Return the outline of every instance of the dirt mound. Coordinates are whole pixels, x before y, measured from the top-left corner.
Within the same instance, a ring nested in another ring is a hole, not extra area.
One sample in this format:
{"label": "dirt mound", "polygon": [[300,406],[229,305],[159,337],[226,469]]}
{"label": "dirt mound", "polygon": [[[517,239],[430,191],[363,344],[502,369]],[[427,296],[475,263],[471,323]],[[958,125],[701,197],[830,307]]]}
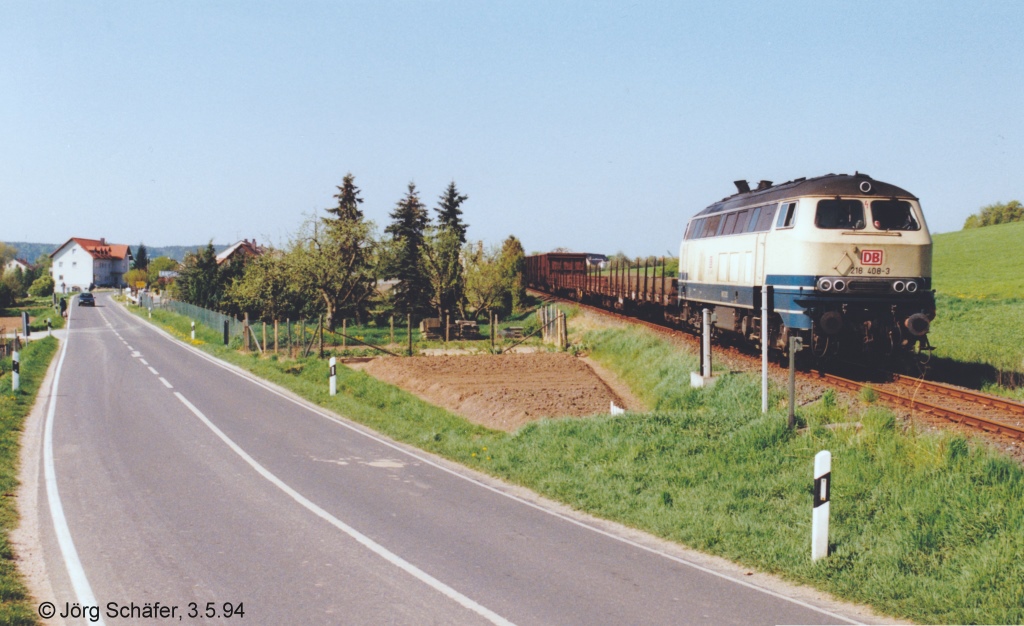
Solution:
{"label": "dirt mound", "polygon": [[370,375],[414,393],[429,402],[448,409],[474,422],[496,429],[512,431],[528,422],[546,417],[584,416],[609,413],[610,402],[632,409],[640,409],[632,398],[622,399],[583,361],[563,353],[538,353],[532,354],[479,355],[399,358],[379,358],[361,367]]}

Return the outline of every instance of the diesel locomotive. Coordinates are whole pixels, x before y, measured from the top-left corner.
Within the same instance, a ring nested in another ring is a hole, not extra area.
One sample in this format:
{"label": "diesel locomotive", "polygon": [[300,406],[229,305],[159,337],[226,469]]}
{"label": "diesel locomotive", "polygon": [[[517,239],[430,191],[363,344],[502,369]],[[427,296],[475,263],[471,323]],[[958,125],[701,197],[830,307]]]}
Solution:
{"label": "diesel locomotive", "polygon": [[858,172],[853,175],[836,174],[795,180],[777,185],[762,180],[753,190],[746,181],[736,181],[737,193],[707,207],[689,220],[680,247],[677,299],[680,322],[698,326],[701,308],[713,309],[716,329],[754,341],[761,340],[761,295],[768,289],[770,303],[767,330],[770,344],[785,352],[790,336],[799,336],[815,355],[870,352],[881,355],[930,348],[927,337],[936,308],[931,283],[932,243],[918,199],[905,190]]}
{"label": "diesel locomotive", "polygon": [[[773,350],[786,353],[790,337],[798,336],[816,357],[844,354],[890,355],[931,349],[927,337],[936,309],[931,282],[932,242],[918,199],[907,191],[859,172],[798,179],[777,185],[762,180],[754,189],[745,181],[736,181],[737,193],[705,208],[688,221],[679,250],[678,277],[668,277],[666,260],[646,262],[629,269],[604,269],[590,261],[593,256],[580,253],[552,253],[527,257],[524,282],[532,288],[694,330],[701,326],[702,309],[710,309],[715,334],[759,345],[764,331]],[[762,320],[762,296],[768,297],[768,320]]]}

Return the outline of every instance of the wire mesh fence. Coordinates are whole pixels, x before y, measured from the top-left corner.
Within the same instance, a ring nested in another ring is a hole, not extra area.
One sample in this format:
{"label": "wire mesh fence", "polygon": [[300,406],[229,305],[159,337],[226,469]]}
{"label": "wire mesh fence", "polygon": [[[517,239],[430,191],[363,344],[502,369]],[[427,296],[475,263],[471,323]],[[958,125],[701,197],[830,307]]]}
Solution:
{"label": "wire mesh fence", "polygon": [[140,305],[145,308],[162,309],[171,311],[187,317],[216,331],[221,332],[226,321],[228,325],[228,333],[231,338],[243,336],[244,323],[228,315],[183,302],[178,301],[165,296],[154,297],[149,294],[142,293],[140,297]]}
{"label": "wire mesh fence", "polygon": [[322,318],[272,321],[244,320],[167,297],[143,293],[139,297],[139,305],[144,308],[163,309],[183,316],[220,334],[227,323],[228,339],[232,346],[242,350],[296,357],[335,355],[351,356],[388,354],[397,356],[418,353],[421,348],[447,346],[451,340],[465,347],[472,343],[480,344],[474,348],[499,352],[511,342],[513,348],[546,327],[552,337],[556,337],[557,317],[552,308],[538,325],[525,313],[520,320],[510,319],[499,328],[497,317],[482,325],[470,321],[447,319],[447,326],[438,318],[415,319],[397,315],[360,324],[350,319],[343,319],[331,329]]}

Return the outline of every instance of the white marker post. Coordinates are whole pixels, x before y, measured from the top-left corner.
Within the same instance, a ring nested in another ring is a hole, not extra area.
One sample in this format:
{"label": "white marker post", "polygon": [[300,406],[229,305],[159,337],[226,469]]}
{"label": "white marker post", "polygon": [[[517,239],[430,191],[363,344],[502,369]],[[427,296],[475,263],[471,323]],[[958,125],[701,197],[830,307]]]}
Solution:
{"label": "white marker post", "polygon": [[769,294],[770,288],[767,284],[762,287],[762,300],[760,329],[762,348],[762,413],[768,413],[768,351],[769,339],[768,335],[769,323],[768,319],[769,315]]}
{"label": "white marker post", "polygon": [[193,320],[191,323],[191,339],[194,341],[196,339],[195,328],[195,323]]}
{"label": "white marker post", "polygon": [[17,350],[12,353],[12,391],[18,391],[20,384],[20,354]]}
{"label": "white marker post", "polygon": [[702,333],[701,356],[701,373],[691,372],[691,387],[695,388],[708,387],[712,386],[715,382],[712,372],[711,339],[711,311],[705,307],[702,311]]}
{"label": "white marker post", "polygon": [[827,451],[821,451],[816,454],[814,464],[814,488],[812,520],[812,562],[828,556],[829,516],[830,512],[831,466],[831,453]]}
{"label": "white marker post", "polygon": [[336,374],[336,357],[331,357],[329,362],[330,366],[330,379],[329,377],[330,395],[335,396],[337,391]]}

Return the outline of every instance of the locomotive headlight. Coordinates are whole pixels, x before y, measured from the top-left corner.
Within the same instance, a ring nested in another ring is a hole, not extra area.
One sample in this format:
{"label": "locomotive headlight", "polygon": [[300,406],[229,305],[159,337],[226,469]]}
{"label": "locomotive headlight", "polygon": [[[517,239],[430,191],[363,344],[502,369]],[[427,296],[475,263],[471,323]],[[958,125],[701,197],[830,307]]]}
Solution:
{"label": "locomotive headlight", "polygon": [[817,284],[817,288],[821,291],[827,292],[832,290],[833,284],[831,280],[827,278],[820,278]]}
{"label": "locomotive headlight", "polygon": [[919,287],[917,281],[907,281],[906,288],[907,293],[913,293],[917,291]]}
{"label": "locomotive headlight", "polygon": [[895,281],[893,284],[893,290],[897,293],[902,293],[906,288],[906,284],[902,281]]}
{"label": "locomotive headlight", "polygon": [[833,289],[837,292],[841,292],[845,290],[846,286],[845,280],[837,279],[833,283]]}

